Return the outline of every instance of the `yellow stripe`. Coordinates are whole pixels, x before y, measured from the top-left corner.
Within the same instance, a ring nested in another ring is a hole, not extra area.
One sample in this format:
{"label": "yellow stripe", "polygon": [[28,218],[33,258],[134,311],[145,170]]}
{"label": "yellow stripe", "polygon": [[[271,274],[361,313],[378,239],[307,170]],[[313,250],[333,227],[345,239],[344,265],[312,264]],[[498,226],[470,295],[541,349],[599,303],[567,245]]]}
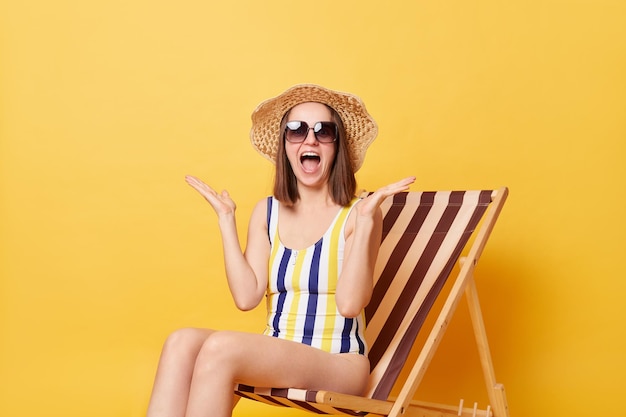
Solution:
{"label": "yellow stripe", "polygon": [[[279,239],[278,230],[277,228],[275,233],[274,233],[272,249],[270,256],[270,258],[268,264],[268,276],[271,276],[271,267],[274,263],[279,247]],[[268,280],[268,286],[270,281],[271,280]]]}
{"label": "yellow stripe", "polygon": [[338,261],[337,257],[339,242],[339,236],[343,227],[350,209],[354,202],[354,199],[350,206],[343,208],[335,224],[331,233],[329,245],[329,256],[327,269],[328,273],[328,293],[333,295],[327,297],[326,316],[324,327],[324,332],[322,346],[322,350],[331,352],[333,336],[335,332],[335,321],[337,308],[335,298],[335,294],[338,277],[337,273]]}

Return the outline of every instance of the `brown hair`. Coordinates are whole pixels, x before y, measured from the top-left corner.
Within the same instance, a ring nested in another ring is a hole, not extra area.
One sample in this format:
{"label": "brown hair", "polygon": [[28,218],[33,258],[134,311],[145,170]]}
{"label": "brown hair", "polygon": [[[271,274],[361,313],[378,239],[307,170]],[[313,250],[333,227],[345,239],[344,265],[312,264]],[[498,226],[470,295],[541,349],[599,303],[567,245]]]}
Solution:
{"label": "brown hair", "polygon": [[[336,143],[336,152],[329,178],[329,187],[331,197],[335,203],[346,207],[354,197],[356,189],[356,180],[350,157],[348,148],[346,142],[346,132],[342,120],[336,111],[332,108],[326,105],[331,112],[331,119],[338,125],[338,137]],[[275,198],[282,203],[289,205],[293,205],[299,198],[299,194],[297,186],[297,180],[286,155],[284,143],[284,132],[290,110],[286,112],[281,121],[279,131],[281,136],[278,142],[278,147],[276,161],[276,167],[273,193]]]}

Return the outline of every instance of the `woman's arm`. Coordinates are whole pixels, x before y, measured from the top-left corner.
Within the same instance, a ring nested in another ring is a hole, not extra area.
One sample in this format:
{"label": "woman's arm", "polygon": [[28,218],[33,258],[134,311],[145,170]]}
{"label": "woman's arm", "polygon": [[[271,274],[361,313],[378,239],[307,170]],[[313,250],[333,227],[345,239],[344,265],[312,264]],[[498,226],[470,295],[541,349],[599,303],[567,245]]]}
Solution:
{"label": "woman's arm", "polygon": [[249,310],[257,306],[262,299],[266,289],[268,276],[268,263],[270,247],[267,237],[267,227],[265,219],[266,206],[262,200],[253,209],[248,230],[248,240],[245,253],[241,249],[237,229],[235,215],[236,205],[225,190],[219,194],[210,187],[196,177],[187,176],[186,180],[188,184],[198,191],[212,206],[218,217],[218,223],[222,239],[225,267],[228,284],[236,306],[242,310]]}
{"label": "woman's arm", "polygon": [[358,203],[351,216],[353,221],[350,233],[346,233],[346,241],[343,266],[338,282],[335,296],[338,309],[341,315],[345,317],[356,317],[369,302],[373,288],[373,275],[382,233],[382,217],[380,206],[384,199],[400,192],[408,190],[410,184],[415,181],[415,177],[409,177],[380,189]]}

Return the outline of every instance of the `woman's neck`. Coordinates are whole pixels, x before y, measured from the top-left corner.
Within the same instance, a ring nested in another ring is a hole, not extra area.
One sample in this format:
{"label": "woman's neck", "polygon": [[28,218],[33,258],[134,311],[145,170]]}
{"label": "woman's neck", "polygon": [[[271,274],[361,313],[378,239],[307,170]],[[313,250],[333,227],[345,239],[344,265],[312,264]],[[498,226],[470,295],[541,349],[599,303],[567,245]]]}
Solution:
{"label": "woman's neck", "polygon": [[328,186],[316,188],[304,187],[299,187],[299,200],[294,204],[294,208],[301,208],[312,209],[325,208],[337,206],[329,192]]}

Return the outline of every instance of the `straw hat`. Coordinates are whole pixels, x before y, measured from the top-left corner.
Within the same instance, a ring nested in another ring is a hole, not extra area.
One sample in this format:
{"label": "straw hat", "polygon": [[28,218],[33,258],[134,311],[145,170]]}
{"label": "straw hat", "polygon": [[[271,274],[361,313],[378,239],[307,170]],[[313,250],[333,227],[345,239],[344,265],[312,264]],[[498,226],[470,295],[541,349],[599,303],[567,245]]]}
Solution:
{"label": "straw hat", "polygon": [[364,104],[360,98],[351,94],[327,89],[318,85],[308,84],[300,84],[290,88],[280,95],[262,102],[252,113],[252,128],[250,134],[252,145],[266,158],[275,163],[279,140],[281,140],[280,123],[286,112],[298,104],[306,102],[318,102],[328,105],[338,113],[344,125],[347,136],[347,144],[355,173],[362,165],[367,148],[377,136],[377,124],[367,111]]}

